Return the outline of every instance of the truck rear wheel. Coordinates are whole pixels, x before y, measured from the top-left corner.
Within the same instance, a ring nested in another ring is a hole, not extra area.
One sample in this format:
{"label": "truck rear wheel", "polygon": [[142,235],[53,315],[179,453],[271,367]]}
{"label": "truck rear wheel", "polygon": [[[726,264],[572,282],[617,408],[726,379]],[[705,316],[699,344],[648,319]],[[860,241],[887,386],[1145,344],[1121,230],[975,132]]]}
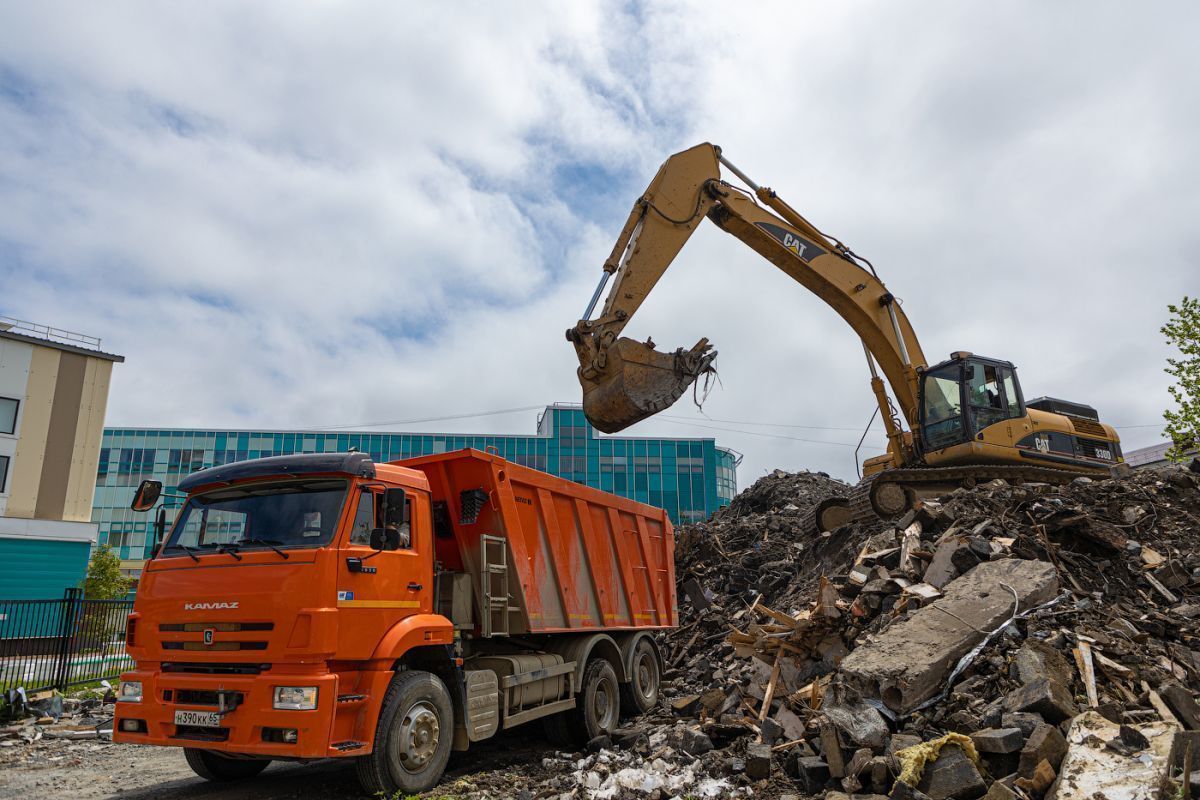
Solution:
{"label": "truck rear wheel", "polygon": [[385,696],[375,735],[373,752],[357,759],[357,773],[363,789],[369,794],[419,793],[434,787],[440,780],[451,751],[454,721],[451,698],[443,682],[433,673],[413,670],[401,673],[394,678]]}
{"label": "truck rear wheel", "polygon": [[238,759],[229,757],[213,751],[196,748],[184,748],[185,758],[190,768],[199,776],[207,780],[217,782],[226,782],[251,778],[262,772],[271,762],[267,759]]}
{"label": "truck rear wheel", "polygon": [[660,667],[657,654],[652,643],[643,638],[634,650],[630,665],[629,683],[621,685],[621,708],[627,715],[634,716],[646,713],[656,705],[659,697]]}
{"label": "truck rear wheel", "polygon": [[603,733],[611,732],[618,726],[620,707],[620,690],[615,670],[609,662],[602,658],[593,658],[584,670],[580,690],[576,696],[576,708],[545,718],[543,725],[548,738],[552,743],[567,748],[577,748]]}

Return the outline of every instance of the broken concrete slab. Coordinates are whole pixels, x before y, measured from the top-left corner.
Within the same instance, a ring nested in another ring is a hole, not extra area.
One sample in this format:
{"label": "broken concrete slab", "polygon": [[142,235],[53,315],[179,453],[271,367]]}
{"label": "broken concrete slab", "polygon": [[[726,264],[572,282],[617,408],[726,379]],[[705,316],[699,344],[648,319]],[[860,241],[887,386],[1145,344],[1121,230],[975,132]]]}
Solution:
{"label": "broken concrete slab", "polygon": [[1067,750],[1067,742],[1056,726],[1043,723],[1035,729],[1022,748],[1017,772],[1021,777],[1030,778],[1034,775],[1040,762],[1047,761],[1055,771],[1059,768]]}
{"label": "broken concrete slab", "polygon": [[1176,716],[1184,725],[1187,730],[1200,730],[1200,707],[1187,689],[1180,684],[1172,683],[1160,687],[1159,693]]}
{"label": "broken concrete slab", "polygon": [[1120,726],[1110,722],[1097,713],[1090,711],[1080,715],[1073,720],[1067,736],[1068,750],[1061,766],[1057,787],[1048,800],[1091,800],[1102,797],[1112,800],[1153,800],[1163,795],[1168,783],[1176,726],[1163,722],[1132,726],[1149,741],[1149,747],[1136,756],[1125,756],[1107,748],[1104,743],[1119,736]]}
{"label": "broken concrete slab", "polygon": [[825,705],[822,710],[826,717],[851,741],[859,745],[876,750],[884,748],[889,732],[887,723],[877,709],[860,700],[853,702],[835,702]]}
{"label": "broken concrete slab", "polygon": [[1073,677],[1073,671],[1065,656],[1045,641],[1029,640],[1019,648],[1014,656],[1010,670],[1013,677],[1023,685],[1033,683],[1042,678],[1048,678],[1053,682],[1069,687]]}
{"label": "broken concrete slab", "polygon": [[862,696],[879,699],[895,712],[906,713],[938,693],[946,676],[958,660],[983,639],[985,635],[1010,618],[1018,609],[1025,610],[1050,600],[1057,594],[1059,584],[1056,569],[1047,562],[1006,559],[981,564],[946,586],[943,597],[891,626],[873,640],[850,653],[841,663],[840,677],[843,682],[858,689]]}
{"label": "broken concrete slab", "polygon": [[969,546],[965,536],[951,536],[942,540],[934,551],[933,558],[926,570],[923,577],[924,582],[940,590],[948,584],[960,573],[954,564],[954,556],[961,550],[968,550]]}
{"label": "broken concrete slab", "polygon": [[812,756],[797,757],[792,763],[789,771],[795,779],[801,789],[809,794],[818,794],[823,790],[830,779],[829,767],[820,757]]}
{"label": "broken concrete slab", "polygon": [[934,800],[973,800],[981,796],[987,791],[987,787],[976,766],[958,745],[948,745],[940,750],[936,760],[926,765],[920,782],[916,788]]}
{"label": "broken concrete slab", "polygon": [[1016,752],[1022,749],[1025,740],[1024,736],[1019,728],[994,728],[984,729],[969,735],[980,753],[989,753],[1004,754]]}
{"label": "broken concrete slab", "polygon": [[1052,682],[1049,678],[1043,678],[1013,690],[1003,699],[1003,709],[1012,712],[1036,712],[1050,722],[1060,723],[1074,716],[1078,709],[1070,692],[1064,685]]}
{"label": "broken concrete slab", "polygon": [[770,746],[763,744],[752,744],[747,748],[746,763],[746,775],[753,780],[761,780],[769,778],[771,773],[772,755]]}

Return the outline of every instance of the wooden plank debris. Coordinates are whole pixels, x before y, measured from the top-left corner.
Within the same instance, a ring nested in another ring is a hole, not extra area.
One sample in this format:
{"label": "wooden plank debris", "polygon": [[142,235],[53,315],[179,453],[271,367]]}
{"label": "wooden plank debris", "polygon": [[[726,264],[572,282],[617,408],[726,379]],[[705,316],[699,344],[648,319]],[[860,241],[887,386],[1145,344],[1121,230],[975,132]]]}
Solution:
{"label": "wooden plank debris", "polygon": [[1085,638],[1079,637],[1077,647],[1073,649],[1073,654],[1084,684],[1089,706],[1095,709],[1099,704],[1091,643]]}

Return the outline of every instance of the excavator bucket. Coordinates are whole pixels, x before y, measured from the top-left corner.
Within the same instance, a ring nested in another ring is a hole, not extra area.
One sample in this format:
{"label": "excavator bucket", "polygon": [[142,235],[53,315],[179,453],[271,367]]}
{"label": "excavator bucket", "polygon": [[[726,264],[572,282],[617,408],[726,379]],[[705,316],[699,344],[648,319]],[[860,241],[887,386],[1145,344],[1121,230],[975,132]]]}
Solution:
{"label": "excavator bucket", "polygon": [[578,372],[583,391],[583,408],[588,421],[601,432],[614,433],[669,407],[680,398],[699,376],[713,371],[712,362],[717,355],[705,338],[689,351],[679,349],[671,354],[655,351],[652,342],[638,342],[628,338],[621,338],[605,351],[605,366],[593,377],[585,377],[582,367]]}

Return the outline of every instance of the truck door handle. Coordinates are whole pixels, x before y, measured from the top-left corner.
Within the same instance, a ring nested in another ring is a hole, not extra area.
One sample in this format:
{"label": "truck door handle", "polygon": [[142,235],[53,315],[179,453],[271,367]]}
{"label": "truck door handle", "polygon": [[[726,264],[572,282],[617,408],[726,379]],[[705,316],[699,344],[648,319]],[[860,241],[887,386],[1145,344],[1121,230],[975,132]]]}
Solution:
{"label": "truck door handle", "polygon": [[407,586],[408,589],[414,591],[419,591],[423,588],[422,584],[414,582],[409,582]]}

